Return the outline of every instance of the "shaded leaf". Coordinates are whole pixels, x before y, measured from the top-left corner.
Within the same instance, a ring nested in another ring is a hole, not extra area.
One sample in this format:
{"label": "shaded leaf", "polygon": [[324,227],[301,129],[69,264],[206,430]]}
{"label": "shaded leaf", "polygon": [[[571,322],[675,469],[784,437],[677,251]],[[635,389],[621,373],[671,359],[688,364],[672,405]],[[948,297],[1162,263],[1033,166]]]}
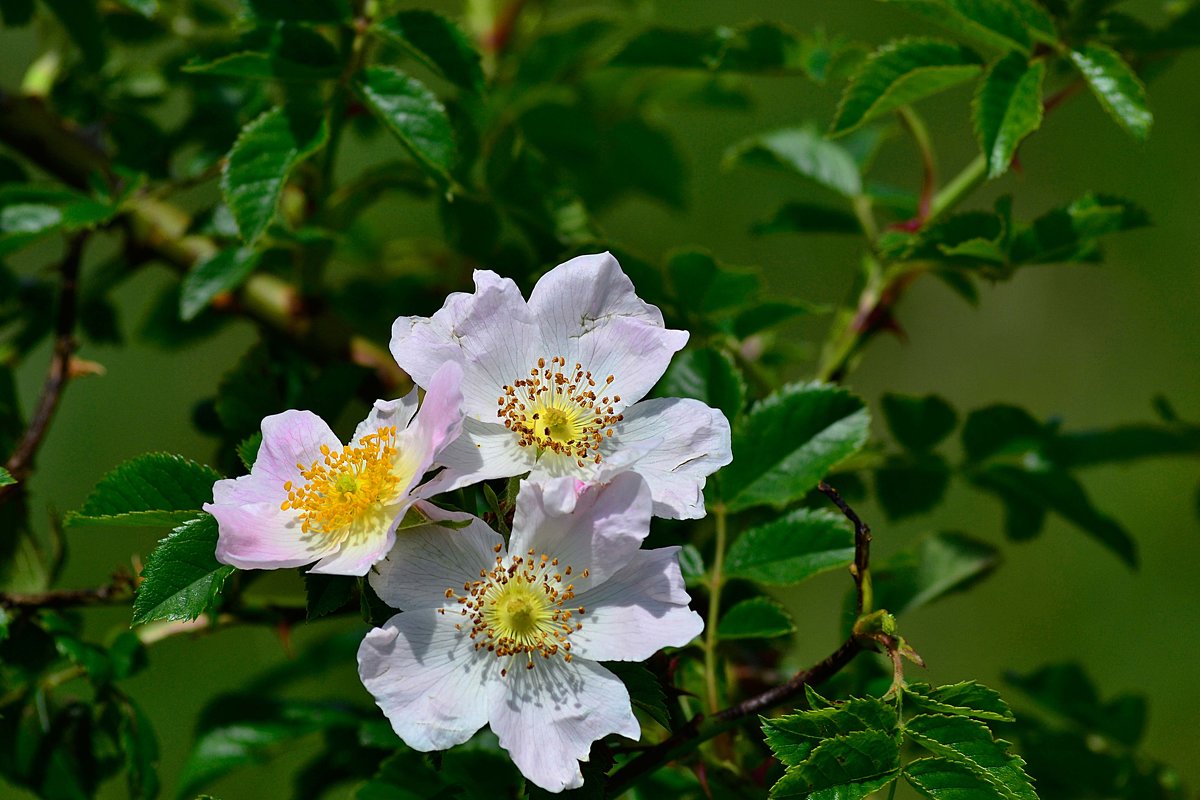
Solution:
{"label": "shaded leaf", "polygon": [[668,261],[667,270],[681,307],[694,314],[703,314],[729,310],[741,306],[759,289],[760,281],[757,273],[726,268],[710,254],[697,251],[684,251],[673,254]]}
{"label": "shaded leaf", "polygon": [[337,78],[342,70],[340,56],[329,40],[312,29],[291,23],[280,23],[273,27],[258,29],[243,37],[219,56],[194,58],[182,67],[183,72],[260,80],[311,81]]}
{"label": "shaded leaf", "polygon": [[640,664],[625,662],[604,662],[603,666],[618,677],[629,692],[633,706],[642,710],[663,727],[670,730],[670,716],[666,703],[666,695],[660,682],[650,670]]}
{"label": "shaded leaf", "polygon": [[136,457],[116,467],[102,478],[79,511],[69,515],[67,520],[70,525],[163,526],[177,524],[195,518],[203,504],[212,500],[212,485],[222,477],[211,468],[177,455],[162,453],[151,453]]}
{"label": "shaded leaf", "polygon": [[905,766],[904,775],[909,784],[921,794],[933,800],[996,800],[1004,797],[991,783],[965,765],[948,759],[934,757],[914,760]]}
{"label": "shaded leaf", "polygon": [[1045,63],[1041,59],[1031,63],[1022,53],[1013,52],[993,64],[980,84],[973,103],[973,115],[976,134],[988,165],[989,178],[997,178],[1007,171],[1022,140],[1040,127],[1043,112],[1042,85],[1045,73]]}
{"label": "shaded leaf", "polygon": [[265,112],[243,128],[228,156],[222,175],[221,186],[225,201],[233,215],[242,238],[250,244],[260,237],[274,218],[285,183],[296,166],[324,146],[328,137],[328,129],[324,118],[315,118],[302,114],[292,114],[280,106]]}
{"label": "shaded leaf", "polygon": [[1030,0],[883,0],[896,4],[953,32],[1004,51],[1015,49],[1027,54],[1031,45],[1031,33],[1040,40],[1053,42],[1056,38],[1053,22],[1049,15]]}
{"label": "shaded leaf", "polygon": [[875,605],[897,615],[936,601],[952,593],[965,590],[990,574],[1000,562],[999,551],[991,545],[961,533],[943,532],[924,538],[916,547],[898,554],[872,570],[876,599]]}
{"label": "shaded leaf", "polygon": [[1119,523],[1094,507],[1083,488],[1074,477],[1064,471],[1049,465],[1037,465],[1031,469],[1003,464],[992,464],[972,474],[971,479],[974,484],[997,494],[1004,500],[1054,511],[1117,554],[1128,566],[1136,568],[1138,560],[1136,543]]}
{"label": "shaded leaf", "polygon": [[733,321],[733,330],[736,336],[743,339],[783,323],[791,319],[809,314],[825,313],[827,309],[796,301],[767,301],[749,307],[739,312]]}
{"label": "shaded leaf", "polygon": [[339,610],[348,604],[353,596],[357,581],[356,577],[343,575],[328,575],[308,572],[303,575],[306,595],[306,611],[308,620],[316,619]]}
{"label": "shaded leaf", "polygon": [[1153,119],[1147,104],[1145,89],[1141,81],[1133,70],[1116,51],[1102,44],[1093,43],[1072,50],[1070,54],[1071,59],[1104,109],[1129,133],[1137,139],[1145,139],[1149,134]]}
{"label": "shaded leaf", "polygon": [[788,635],[796,630],[794,622],[784,607],[776,601],[766,597],[755,597],[737,603],[723,615],[718,626],[718,637],[722,639],[770,638]]}
{"label": "shaded leaf", "polygon": [[142,624],[156,620],[192,620],[209,609],[216,600],[226,579],[233,573],[235,568],[217,563],[215,556],[218,528],[215,518],[206,514],[182,524],[160,542],[147,560],[133,606],[133,624]]}
{"label": "shaded leaf", "polygon": [[356,77],[355,86],[364,102],[404,146],[423,168],[444,184],[449,182],[456,155],[453,129],[444,106],[422,83],[394,68],[378,66],[365,69]]}
{"label": "shaded leaf", "polygon": [[796,584],[818,573],[850,565],[854,554],[853,536],[842,516],[827,511],[800,508],[773,522],[748,530],[735,540],[726,557],[725,572],[728,577],[745,579],[767,584],[782,585]]}
{"label": "shaded leaf", "polygon": [[730,509],[737,510],[757,505],[781,506],[804,495],[831,469],[862,446],[868,437],[869,415],[861,400],[840,387],[816,383],[788,385],[756,404],[733,433],[734,461],[723,470],[721,490]]}
{"label": "shaded leaf", "polygon": [[934,454],[927,454],[916,457],[889,457],[882,467],[876,469],[873,474],[877,498],[889,519],[895,520],[930,511],[942,501],[950,480],[950,469],[944,459]]}
{"label": "shaded leaf", "polygon": [[261,431],[251,435],[242,441],[237,446],[237,450],[238,456],[247,471],[251,470],[256,459],[258,451],[262,443],[263,438]]}
{"label": "shaded leaf", "polygon": [[324,23],[348,21],[351,16],[351,9],[347,0],[240,0],[247,14],[252,17],[265,20],[280,20],[298,22],[311,22]]}
{"label": "shaded leaf", "polygon": [[810,203],[792,202],[780,207],[772,218],[754,225],[751,231],[758,235],[778,233],[819,233],[856,234],[860,232],[860,226],[857,219],[852,213],[838,209]]}
{"label": "shaded leaf", "polygon": [[428,67],[460,87],[477,93],[483,90],[484,79],[479,53],[465,33],[454,23],[441,15],[425,10],[405,10],[377,22],[371,29],[376,34],[401,47]]}
{"label": "shaded leaf", "polygon": [[1013,238],[1011,258],[1014,263],[1025,264],[1094,260],[1096,256],[1095,239],[1106,234],[1135,229],[1149,224],[1149,217],[1142,208],[1124,199],[1105,195],[1087,194],[1064,208],[1056,209],[1041,216]]}
{"label": "shaded leaf", "polygon": [[1121,694],[1103,703],[1094,683],[1083,667],[1075,662],[1048,665],[1032,672],[1023,674],[1012,672],[1006,674],[1006,681],[1022,691],[1042,707],[1075,723],[1087,731],[1098,732],[1128,747],[1137,745],[1145,732],[1147,719],[1147,706],[1145,697],[1139,695]]}
{"label": "shaded leaf", "polygon": [[832,129],[834,135],[845,134],[868,122],[894,110],[972,79],[982,71],[979,55],[964,47],[940,40],[915,38],[894,41],[876,50],[858,71],[843,95]]}
{"label": "shaded leaf", "polygon": [[1123,425],[1108,429],[1062,433],[1056,434],[1046,447],[1046,454],[1054,462],[1065,467],[1077,467],[1111,463],[1121,463],[1146,458],[1174,455],[1193,455],[1200,452],[1200,428],[1187,425]]}
{"label": "shaded leaf", "polygon": [[906,684],[904,689],[913,704],[920,708],[945,714],[964,716],[987,720],[1011,722],[1015,719],[1007,704],[995,690],[974,681],[967,681],[938,687],[933,687],[925,683],[914,683]]}
{"label": "shaded leaf", "polygon": [[112,217],[117,208],[72,190],[13,183],[0,186],[0,258],[55,232],[72,232],[104,223]]}
{"label": "shaded leaf", "polygon": [[735,164],[773,167],[802,176],[846,197],[854,197],[862,193],[862,183],[858,165],[849,151],[839,144],[826,139],[812,127],[801,127],[781,130],[749,138],[731,147],[723,158],[726,165]]}
{"label": "shaded leaf", "polygon": [[694,398],[722,411],[729,420],[736,420],[745,402],[747,390],[745,382],[732,358],[724,352],[710,348],[694,350],[685,350],[677,355],[653,392],[654,397],[675,397]]}
{"label": "shaded leaf", "polygon": [[897,441],[907,449],[918,452],[930,450],[944,440],[954,429],[958,422],[957,413],[949,403],[938,395],[919,396],[885,393],[881,400],[881,408],[889,429]]}
{"label": "shaded leaf", "polygon": [[981,461],[998,455],[1021,453],[1037,447],[1045,437],[1044,427],[1026,411],[1016,406],[997,404],[970,412],[961,432],[962,443],[968,459],[972,461]]}
{"label": "shaded leaf", "polygon": [[219,294],[237,289],[249,276],[259,263],[261,253],[251,248],[227,248],[199,263],[183,277],[180,294],[180,316],[185,322],[193,319]]}

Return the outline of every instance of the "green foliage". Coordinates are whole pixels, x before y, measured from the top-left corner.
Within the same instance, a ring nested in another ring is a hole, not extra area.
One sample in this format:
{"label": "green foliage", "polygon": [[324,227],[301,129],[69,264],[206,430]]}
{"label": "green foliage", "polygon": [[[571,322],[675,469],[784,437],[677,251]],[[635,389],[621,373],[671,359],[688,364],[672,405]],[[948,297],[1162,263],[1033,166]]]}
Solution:
{"label": "green foliage", "polygon": [[232,248],[220,252],[200,263],[184,277],[180,291],[180,316],[185,322],[194,319],[218,294],[235,290],[249,277],[259,263],[260,252],[246,248]]}
{"label": "green foliage", "polygon": [[1055,27],[1049,14],[1034,0],[884,0],[898,5],[955,33],[1001,51],[1012,49],[1027,53],[1035,40],[1054,42],[1055,38]]}
{"label": "green foliage", "polygon": [[843,96],[831,130],[834,135],[845,134],[883,115],[976,77],[982,69],[979,56],[967,48],[936,39],[905,39],[885,45],[872,54],[855,75]]}
{"label": "green foliage", "polygon": [[952,593],[966,590],[989,575],[999,564],[1000,555],[995,547],[962,533],[944,532],[923,538],[915,547],[897,554],[873,570],[877,606],[898,614],[932,603]]}
{"label": "green foliage", "polygon": [[202,505],[212,500],[212,485],[221,476],[210,468],[178,455],[162,453],[150,453],[127,461],[104,476],[89,496],[80,510],[70,515],[69,523],[76,526],[172,526],[195,518]]}
{"label": "green foliage", "polygon": [[742,601],[728,610],[720,620],[717,634],[720,639],[770,638],[788,635],[796,630],[794,622],[784,607],[777,602],[765,597],[757,597]]}
{"label": "green foliage", "polygon": [[213,607],[225,582],[234,571],[232,567],[219,564],[214,555],[218,530],[216,520],[208,514],[183,523],[162,540],[147,561],[133,608],[133,624],[142,624],[156,620],[192,620]]}
{"label": "green foliage", "polygon": [[238,78],[303,82],[332,79],[338,77],[341,68],[338,52],[326,38],[312,29],[295,23],[281,22],[273,26],[255,29],[242,37],[229,51],[209,57],[196,57],[182,68],[190,73]]}
{"label": "green foliage", "polygon": [[1071,60],[1085,79],[1092,92],[1105,110],[1128,132],[1138,140],[1148,137],[1153,118],[1147,106],[1145,90],[1140,80],[1129,65],[1112,49],[1100,44],[1090,44],[1071,50]]}
{"label": "green foliage", "polygon": [[738,417],[745,403],[748,388],[732,357],[724,352],[710,348],[685,350],[675,358],[655,390],[655,396],[694,398],[722,411],[730,421]]}
{"label": "green foliage", "polygon": [[725,163],[771,167],[797,174],[846,197],[853,197],[862,193],[862,183],[858,166],[851,152],[839,144],[825,139],[812,126],[778,131],[744,140],[729,150],[725,157]]}
{"label": "green foliage", "polygon": [[908,684],[904,688],[906,698],[920,708],[944,714],[972,717],[977,719],[1006,722],[1014,721],[1012,712],[996,691],[974,681],[967,681],[961,683],[935,687],[921,683]]}
{"label": "green foliage", "polygon": [[1013,52],[998,60],[990,67],[979,87],[973,106],[973,113],[977,137],[988,164],[988,176],[995,179],[1007,171],[1021,141],[1040,127],[1043,113],[1042,88],[1046,65],[1040,60],[1031,62],[1019,52]]}
{"label": "green foliage", "polygon": [[789,385],[753,406],[733,434],[734,461],[723,473],[722,492],[729,507],[735,510],[763,504],[781,506],[804,495],[827,472],[862,446],[866,440],[869,416],[861,401],[845,390],[830,386],[813,383]]}
{"label": "green foliage", "polygon": [[642,710],[652,719],[667,729],[671,729],[670,714],[662,684],[650,670],[636,663],[624,662],[607,662],[603,665],[610,671],[617,675],[625,685],[634,708]]}
{"label": "green foliage", "polygon": [[265,232],[275,216],[285,184],[297,165],[323,147],[329,134],[325,121],[304,111],[277,107],[265,112],[243,128],[228,156],[222,179],[222,191],[242,237],[247,243],[253,243]]}
{"label": "green foliage", "polygon": [[448,182],[457,155],[451,125],[444,107],[435,95],[414,78],[390,67],[371,67],[361,73],[356,84],[357,90],[369,108],[400,141],[419,164],[442,183]]}
{"label": "green foliage", "polygon": [[920,397],[888,393],[883,395],[881,405],[885,420],[891,433],[899,443],[909,450],[920,452],[931,450],[951,434],[958,424],[957,413],[949,403],[937,395]]}
{"label": "green foliage", "polygon": [[478,93],[483,90],[484,78],[478,53],[466,35],[451,21],[437,14],[422,10],[409,10],[399,12],[376,23],[372,29],[374,33],[401,47],[408,53],[459,87]]}
{"label": "green foliage", "polygon": [[797,509],[774,521],[746,531],[733,543],[728,552],[725,568],[727,575],[773,585],[786,585],[799,583],[816,574],[848,565],[853,557],[853,536],[842,517],[831,512],[803,508]]}

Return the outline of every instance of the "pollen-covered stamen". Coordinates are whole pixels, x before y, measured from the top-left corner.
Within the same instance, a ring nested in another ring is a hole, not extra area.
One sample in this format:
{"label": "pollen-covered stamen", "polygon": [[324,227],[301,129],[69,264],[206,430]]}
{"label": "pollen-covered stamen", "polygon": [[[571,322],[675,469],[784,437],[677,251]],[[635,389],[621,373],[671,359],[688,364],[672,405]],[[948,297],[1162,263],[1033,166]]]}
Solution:
{"label": "pollen-covered stamen", "polygon": [[383,425],[376,432],[362,436],[356,446],[345,446],[338,452],[325,445],[321,446],[322,457],[307,467],[296,464],[305,483],[297,487],[290,481],[283,484],[289,498],[281,504],[281,510],[297,510],[302,532],[340,535],[365,515],[393,499],[399,479],[392,468],[396,457],[396,427]]}
{"label": "pollen-covered stamen", "polygon": [[503,387],[504,394],[498,398],[498,415],[507,427],[518,435],[519,446],[530,446],[574,458],[580,467],[586,460],[601,461],[599,449],[603,439],[613,435],[613,427],[624,418],[614,410],[621,399],[619,395],[601,395],[614,380],[612,374],[600,382],[578,362],[569,370],[564,358],[556,355],[547,363],[546,358],[539,358],[536,366],[530,369],[529,375]]}
{"label": "pollen-covered stamen", "polygon": [[563,581],[572,569],[545,555],[531,550],[525,555],[497,556],[493,568],[481,570],[478,577],[464,583],[462,589],[451,587],[446,590],[446,599],[453,599],[461,609],[460,614],[469,619],[458,627],[468,629],[476,650],[484,649],[503,658],[524,656],[524,667],[532,669],[537,654],[547,659],[560,654],[567,663],[572,659],[569,636],[583,627],[580,618],[585,612],[584,608],[570,605],[575,596],[575,584]]}

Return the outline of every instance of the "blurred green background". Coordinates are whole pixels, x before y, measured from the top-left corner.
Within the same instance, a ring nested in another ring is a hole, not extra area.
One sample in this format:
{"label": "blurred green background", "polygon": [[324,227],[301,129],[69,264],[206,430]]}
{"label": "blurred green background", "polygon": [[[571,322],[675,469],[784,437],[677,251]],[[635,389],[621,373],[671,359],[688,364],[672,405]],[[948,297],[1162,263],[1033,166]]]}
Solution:
{"label": "blurred green background", "polygon": [[[1200,56],[1192,50],[1149,87],[1156,126],[1147,144],[1135,144],[1091,102],[1068,103],[1021,150],[1022,168],[979,192],[970,205],[986,206],[997,193],[1015,192],[1017,216],[1027,218],[1091,190],[1127,196],[1149,209],[1154,226],[1112,238],[1102,267],[1040,267],[984,291],[980,306],[972,309],[938,282],[920,281],[898,310],[909,341],[875,340],[848,383],[877,409],[883,391],[941,394],[963,411],[995,402],[1013,403],[1077,429],[1151,418],[1151,396],[1163,392],[1186,419],[1200,419],[1200,335],[1195,308],[1200,296],[1200,227],[1194,222],[1200,193],[1200,93]],[[1200,658],[1200,526],[1197,522],[1197,464],[1183,459],[1092,470],[1082,476],[1097,505],[1121,521],[1140,543],[1142,567],[1135,573],[1072,527],[1052,517],[1042,537],[1019,545],[1003,541],[1000,504],[961,484],[953,486],[946,505],[918,520],[891,526],[870,502],[858,510],[875,527],[877,554],[884,557],[926,530],[959,529],[1001,544],[1006,563],[976,590],[905,617],[902,631],[929,663],[928,680],[947,683],[972,677],[1000,687],[1005,669],[1030,670],[1046,662],[1078,659],[1086,664],[1106,696],[1121,691],[1145,692],[1151,704],[1146,751],[1176,766],[1192,789],[1200,785],[1200,697],[1194,677]],[[681,245],[708,248],[727,263],[761,268],[773,293],[827,304],[845,300],[857,267],[857,239],[789,235],[755,238],[748,229],[786,200],[815,198],[818,190],[775,173],[720,169],[725,148],[747,135],[812,119],[823,127],[832,116],[836,93],[798,77],[751,79],[754,107],[739,112],[664,105],[659,121],[677,138],[688,161],[690,180],[686,211],[632,200],[601,217],[606,232],[635,251],[655,257]],[[238,322],[213,339],[178,352],[153,348],[132,337],[125,348],[87,347],[79,355],[103,363],[108,374],[72,384],[40,458],[31,498],[35,508],[77,508],[98,478],[115,463],[151,449],[210,459],[214,444],[191,428],[192,408],[251,345],[253,330]],[[174,638],[152,649],[150,669],[127,685],[156,725],[162,748],[162,775],[169,788],[186,756],[196,715],[209,698],[288,658],[288,649],[274,631],[245,627],[206,636]],[[871,0],[664,0],[640,10],[647,22],[702,27],[773,18],[807,31],[816,27],[874,44],[899,34],[924,30],[898,10]],[[782,596],[800,624],[793,661],[799,667],[822,657],[839,641],[838,619],[848,580],[830,573]],[[89,527],[68,532],[71,556],[62,586],[95,586],[121,565],[122,553],[151,551],[154,533]],[[968,88],[923,103],[945,175],[953,174],[977,152],[967,113]],[[317,747],[313,741],[262,767],[236,772],[211,789],[225,800],[286,796],[292,773]],[[169,276],[151,268],[122,286],[116,294],[126,330],[137,329]],[[36,30],[0,30],[0,86],[13,87],[38,51]],[[398,237],[438,235],[430,208],[397,201],[381,207],[372,219]],[[919,159],[907,140],[895,137],[879,155],[880,179],[911,186],[919,179]],[[296,692],[368,700],[349,661],[341,673],[296,686]],[[24,401],[33,403],[49,355],[47,347],[26,362],[19,376]],[[290,645],[297,649],[355,624],[341,620],[294,630]],[[340,168],[352,173],[375,159],[368,146],[350,137]],[[799,341],[820,342],[829,318],[813,318],[787,331]],[[90,611],[96,632],[128,624],[125,611]],[[1156,18],[1161,2],[1123,3],[1131,13]],[[272,590],[299,591],[297,576],[273,576]],[[412,3],[457,16],[461,3]],[[21,266],[47,262],[54,251],[37,250]],[[125,788],[115,780],[104,796],[121,797]]]}

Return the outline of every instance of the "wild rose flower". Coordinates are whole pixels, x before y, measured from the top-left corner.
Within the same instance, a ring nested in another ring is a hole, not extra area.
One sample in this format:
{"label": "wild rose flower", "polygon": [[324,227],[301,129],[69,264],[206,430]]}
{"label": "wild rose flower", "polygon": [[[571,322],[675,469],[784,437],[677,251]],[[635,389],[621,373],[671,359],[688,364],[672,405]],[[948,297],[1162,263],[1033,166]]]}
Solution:
{"label": "wild rose flower", "polygon": [[246,569],[295,567],[317,562],[310,572],[361,576],[388,552],[396,538],[395,529],[415,500],[427,494],[416,486],[442,448],[461,433],[462,420],[461,369],[450,363],[434,374],[419,412],[416,389],[400,400],[378,401],[344,447],[326,423],[310,411],[289,410],[262,420],[263,440],[250,475],[216,482],[213,502],[203,507],[218,520],[219,535],[215,557],[223,563]]}
{"label": "wild rose flower", "polygon": [[639,550],[648,531],[652,504],[647,484],[636,474],[624,473],[609,484],[585,489],[566,512],[547,502],[543,487],[525,480],[519,493],[510,545],[479,519],[421,505],[431,519],[469,520],[467,527],[453,532],[436,524],[405,530],[386,559],[375,566],[369,581],[383,600],[404,611],[367,635],[358,652],[360,676],[399,736],[416,751],[441,750],[464,742],[488,723],[523,774],[539,787],[555,792],[583,784],[579,760],[587,760],[592,742],[613,732],[635,740],[641,735],[626,688],[599,660],[642,661],[664,646],[684,646],[702,631],[703,621],[689,607],[675,547]]}
{"label": "wild rose flower", "polygon": [[462,365],[465,420],[463,435],[437,458],[447,468],[435,480],[437,491],[447,491],[483,480],[530,473],[530,480],[547,484],[556,497],[630,470],[640,473],[650,487],[655,515],[674,518],[703,518],[705,477],[731,461],[729,424],[722,413],[692,399],[642,399],[665,372],[673,355],[687,343],[688,332],[666,329],[659,309],[640,300],[614,257],[609,253],[577,257],[555,268],[540,279],[526,302],[514,282],[489,271],[475,271],[475,293],[454,293],[432,317],[399,317],[393,327],[391,350],[399,364],[423,387],[446,361]]}

